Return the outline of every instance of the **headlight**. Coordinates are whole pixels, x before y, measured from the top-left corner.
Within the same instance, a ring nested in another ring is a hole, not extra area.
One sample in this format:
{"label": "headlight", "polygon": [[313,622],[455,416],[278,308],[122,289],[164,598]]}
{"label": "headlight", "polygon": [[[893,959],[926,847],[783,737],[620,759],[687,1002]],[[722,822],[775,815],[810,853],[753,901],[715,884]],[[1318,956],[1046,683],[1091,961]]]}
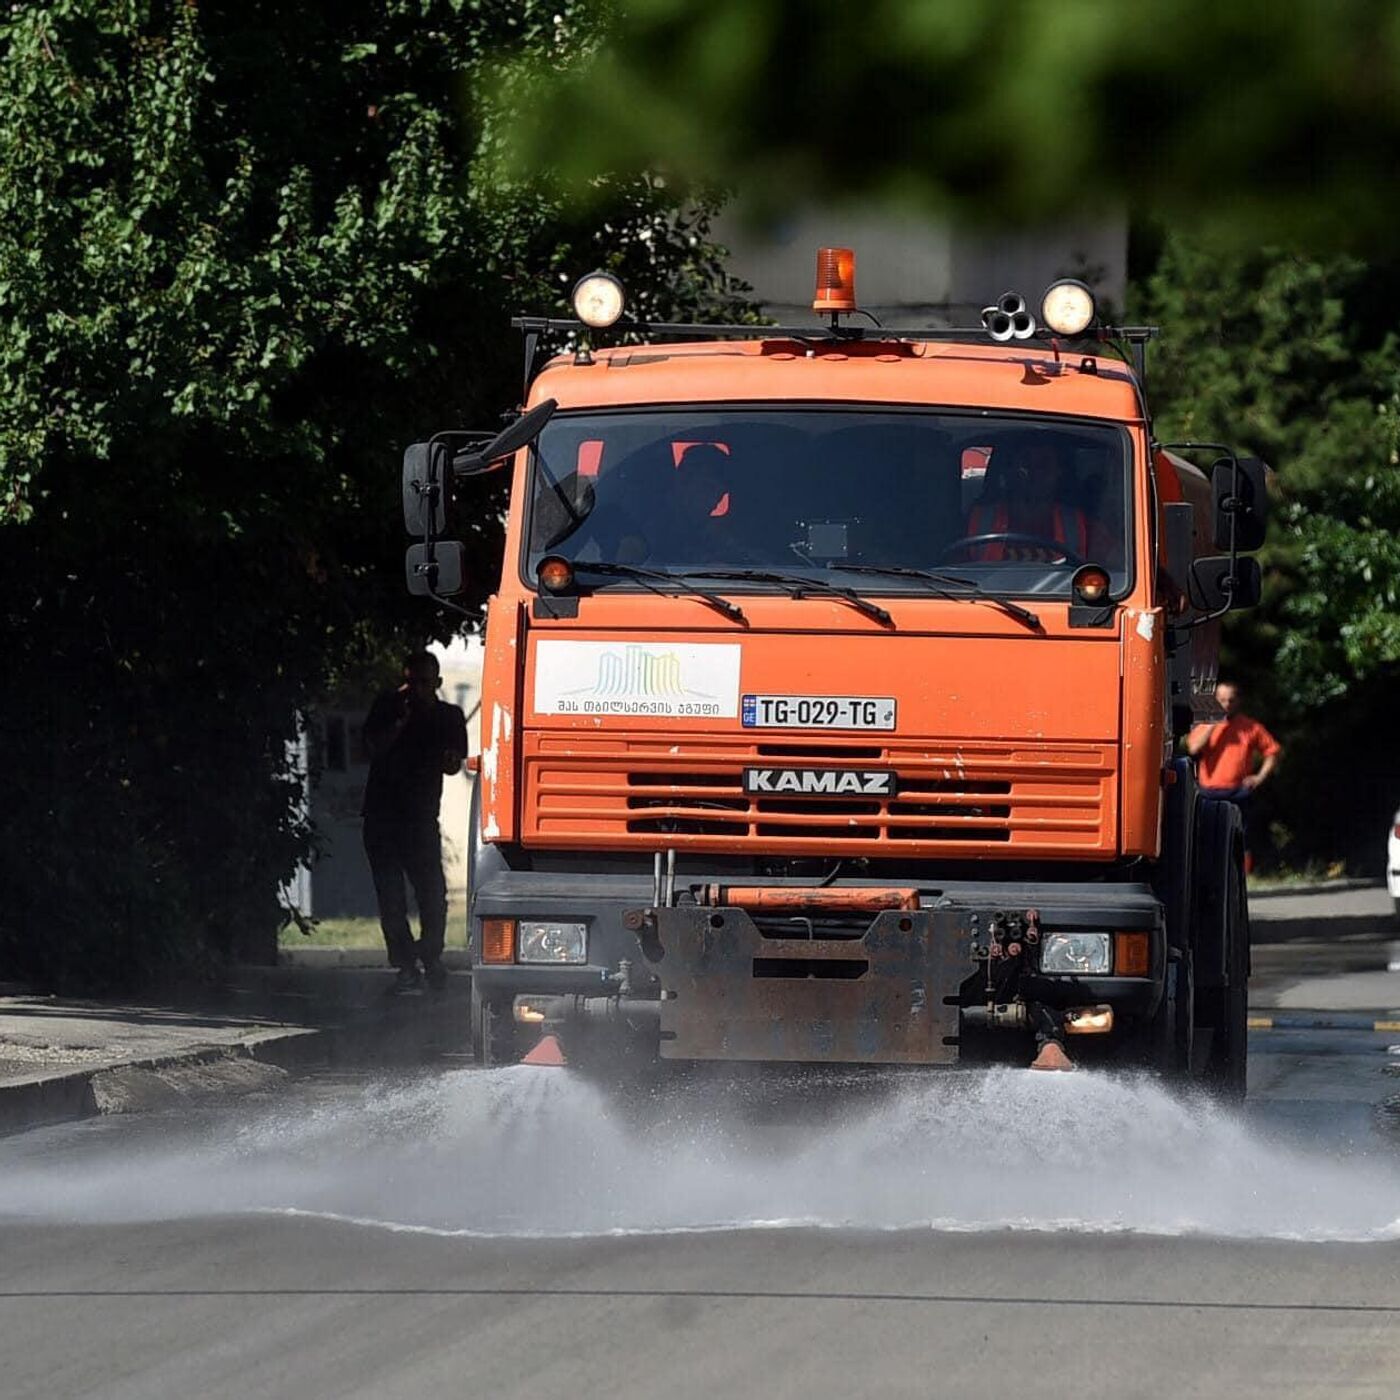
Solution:
{"label": "headlight", "polygon": [[1041,971],[1046,973],[1105,974],[1111,971],[1111,942],[1109,933],[1048,933],[1043,938],[1040,963]]}
{"label": "headlight", "polygon": [[547,921],[520,921],[518,928],[518,960],[522,963],[582,963],[586,961],[586,925],[582,923]]}

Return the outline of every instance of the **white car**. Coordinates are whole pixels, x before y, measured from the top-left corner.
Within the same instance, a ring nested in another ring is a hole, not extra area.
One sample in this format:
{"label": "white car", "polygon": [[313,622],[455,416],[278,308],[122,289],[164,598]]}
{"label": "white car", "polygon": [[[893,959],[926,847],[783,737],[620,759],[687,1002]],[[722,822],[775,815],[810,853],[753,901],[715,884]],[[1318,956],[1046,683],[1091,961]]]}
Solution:
{"label": "white car", "polygon": [[1387,887],[1395,905],[1396,915],[1400,918],[1400,810],[1393,818],[1388,840],[1387,873]]}

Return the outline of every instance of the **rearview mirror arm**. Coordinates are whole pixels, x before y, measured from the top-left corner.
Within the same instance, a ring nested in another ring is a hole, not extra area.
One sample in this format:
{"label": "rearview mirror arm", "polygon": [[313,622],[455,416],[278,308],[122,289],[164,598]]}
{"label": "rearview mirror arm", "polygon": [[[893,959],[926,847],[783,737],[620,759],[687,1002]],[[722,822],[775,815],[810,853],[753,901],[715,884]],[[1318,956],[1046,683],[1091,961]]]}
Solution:
{"label": "rearview mirror arm", "polygon": [[427,480],[415,484],[420,497],[428,497],[430,509],[424,514],[427,522],[424,534],[424,544],[429,545],[432,541],[432,522],[436,513],[436,505],[444,490],[444,484],[439,473],[439,446],[449,450],[453,442],[491,440],[487,434],[462,430],[442,430],[432,435],[427,442],[428,469]]}
{"label": "rearview mirror arm", "polygon": [[452,458],[452,469],[456,476],[470,476],[493,470],[521,448],[532,444],[557,409],[557,400],[547,399],[519,416],[477,450],[459,452]]}
{"label": "rearview mirror arm", "polygon": [[480,623],[480,615],[467,610],[455,602],[431,590],[426,595],[439,605],[452,611],[475,623]]}
{"label": "rearview mirror arm", "polygon": [[[1232,601],[1215,611],[1182,621],[1172,622],[1169,627],[1169,632],[1177,632],[1184,633],[1219,619],[1233,609],[1234,605]],[[1232,552],[1231,561],[1232,572],[1230,577],[1233,584],[1234,575],[1233,571],[1237,562]]]}

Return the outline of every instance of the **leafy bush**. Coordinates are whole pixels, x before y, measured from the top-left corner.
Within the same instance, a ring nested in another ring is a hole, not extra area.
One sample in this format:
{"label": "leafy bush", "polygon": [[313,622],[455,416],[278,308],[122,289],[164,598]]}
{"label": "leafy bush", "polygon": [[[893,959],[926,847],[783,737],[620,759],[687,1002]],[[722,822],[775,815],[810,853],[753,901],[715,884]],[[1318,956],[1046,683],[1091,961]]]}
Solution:
{"label": "leafy bush", "polygon": [[1249,688],[1247,707],[1276,731],[1288,751],[1278,781],[1261,790],[1259,831],[1272,822],[1289,837],[1284,857],[1296,864],[1347,859],[1362,873],[1380,872],[1387,824],[1400,799],[1400,743],[1392,720],[1400,681],[1400,347],[1390,328],[1398,296],[1394,269],[1339,255],[1320,259],[1279,248],[1243,253],[1176,235],[1166,240],[1159,264],[1142,289],[1140,312],[1164,327],[1149,370],[1159,438],[1229,441],[1259,454],[1277,468],[1270,539],[1260,558],[1267,572],[1264,606],[1227,620],[1227,665]]}
{"label": "leafy bush", "polygon": [[[520,352],[505,323],[512,310],[557,308],[574,276],[602,262],[622,271],[655,309],[736,314],[740,304],[706,235],[710,206],[645,178],[597,182],[589,206],[565,206],[546,173],[502,187],[494,154],[518,93],[490,77],[503,57],[564,69],[597,40],[596,5],[446,0],[322,0],[315,4],[55,0],[10,5],[0,23],[0,589],[8,678],[0,708],[10,779],[0,817],[0,957],[8,970],[49,983],[129,981],[174,963],[275,956],[277,886],[306,844],[289,752],[300,713],[346,670],[449,624],[404,594],[397,463],[403,444],[443,426],[489,426],[519,392]],[[499,563],[501,483],[486,482],[476,494],[467,605],[478,606]]]}

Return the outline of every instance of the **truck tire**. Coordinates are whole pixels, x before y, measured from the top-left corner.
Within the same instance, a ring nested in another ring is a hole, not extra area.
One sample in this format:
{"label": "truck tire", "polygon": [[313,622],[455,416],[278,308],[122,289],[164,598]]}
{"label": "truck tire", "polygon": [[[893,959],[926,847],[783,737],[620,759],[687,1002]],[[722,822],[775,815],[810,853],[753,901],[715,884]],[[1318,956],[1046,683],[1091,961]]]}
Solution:
{"label": "truck tire", "polygon": [[1208,1007],[1204,1008],[1213,1028],[1211,1051],[1202,1075],[1203,1085],[1214,1095],[1225,1102],[1241,1102],[1246,1096],[1247,1072],[1249,936],[1248,912],[1241,850],[1236,848],[1230,862],[1225,902],[1227,923],[1226,934],[1227,985],[1208,994]]}
{"label": "truck tire", "polygon": [[478,1065],[484,1067],[502,1066],[516,1063],[520,1057],[518,1029],[514,1020],[512,1004],[508,1001],[488,999],[481,995],[474,980],[471,997],[471,1039],[473,1055]]}
{"label": "truck tire", "polygon": [[1170,962],[1167,968],[1162,998],[1151,1020],[1145,1027],[1134,1058],[1139,1066],[1174,1084],[1185,1082],[1190,1077],[1195,1025],[1195,997],[1192,961],[1188,950],[1179,960]]}

